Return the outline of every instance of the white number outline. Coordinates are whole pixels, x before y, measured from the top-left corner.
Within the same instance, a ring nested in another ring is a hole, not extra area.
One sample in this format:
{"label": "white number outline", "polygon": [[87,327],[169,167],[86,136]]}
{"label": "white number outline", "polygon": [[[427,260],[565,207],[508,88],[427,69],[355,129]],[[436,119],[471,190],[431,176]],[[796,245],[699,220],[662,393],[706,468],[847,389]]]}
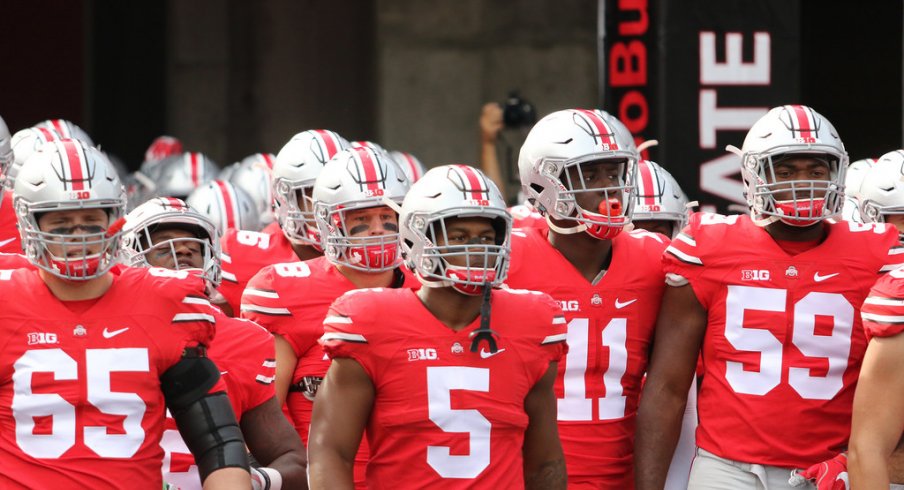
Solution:
{"label": "white number outline", "polygon": [[[569,348],[566,358],[563,376],[563,397],[557,400],[558,421],[588,421],[593,419],[592,400],[586,396],[586,372],[589,359],[589,341],[590,321],[586,318],[573,318],[567,325],[566,338]],[[601,346],[609,349],[609,363],[603,374],[603,380],[605,395],[597,399],[599,420],[609,420],[621,418],[625,416],[627,398],[622,384],[622,380],[627,370],[628,355],[626,346],[627,330],[627,318],[613,318],[601,332]]]}
{"label": "white number outline", "polygon": [[451,390],[466,390],[482,392],[489,392],[489,369],[485,368],[454,366],[435,366],[427,368],[428,417],[444,432],[468,433],[470,453],[466,455],[452,455],[448,446],[427,446],[427,462],[442,478],[475,479],[490,463],[490,446],[491,424],[477,409],[451,409]]}
{"label": "white number outline", "polygon": [[[11,407],[16,424],[16,438],[18,446],[28,455],[38,458],[58,458],[75,445],[76,425],[76,407],[57,393],[32,393],[32,378],[34,373],[52,373],[57,381],[75,381],[78,377],[78,362],[60,348],[54,349],[28,350],[15,362],[13,375],[14,393]],[[111,373],[116,372],[150,372],[147,348],[122,348],[118,349],[86,349],[85,361],[87,376],[86,386],[88,402],[102,413],[126,416],[123,424],[124,434],[109,434],[106,427],[85,426],[83,430],[85,445],[101,457],[114,458],[128,458],[134,456],[144,441],[145,433],[141,424],[147,408],[145,402],[135,393],[114,392],[110,390]],[[52,428],[50,434],[34,434],[35,417],[52,417]]]}

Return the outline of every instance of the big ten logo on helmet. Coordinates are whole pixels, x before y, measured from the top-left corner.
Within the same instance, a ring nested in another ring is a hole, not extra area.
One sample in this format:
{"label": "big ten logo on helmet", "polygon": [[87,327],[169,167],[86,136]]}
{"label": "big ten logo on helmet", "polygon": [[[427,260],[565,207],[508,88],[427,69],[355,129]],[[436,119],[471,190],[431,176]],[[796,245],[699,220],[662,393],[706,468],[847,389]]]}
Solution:
{"label": "big ten logo on helmet", "polygon": [[465,206],[466,205],[483,206],[489,206],[490,203],[489,200],[483,199],[468,199],[464,201]]}
{"label": "big ten logo on helmet", "polygon": [[438,360],[437,350],[433,348],[414,348],[407,350],[408,356],[408,361],[429,360]]}
{"label": "big ten logo on helmet", "polygon": [[373,189],[366,189],[365,188],[364,193],[366,197],[379,197],[383,196],[385,192],[384,189],[380,188],[375,188]]}
{"label": "big ten logo on helmet", "polygon": [[75,200],[85,200],[91,198],[91,190],[83,190],[81,191],[74,191],[70,192],[70,199]]}
{"label": "big ten logo on helmet", "polygon": [[741,279],[747,281],[768,281],[770,278],[770,270],[741,270]]}
{"label": "big ten logo on helmet", "polygon": [[573,312],[574,311],[580,311],[581,307],[578,300],[557,300],[561,307],[563,311]]}

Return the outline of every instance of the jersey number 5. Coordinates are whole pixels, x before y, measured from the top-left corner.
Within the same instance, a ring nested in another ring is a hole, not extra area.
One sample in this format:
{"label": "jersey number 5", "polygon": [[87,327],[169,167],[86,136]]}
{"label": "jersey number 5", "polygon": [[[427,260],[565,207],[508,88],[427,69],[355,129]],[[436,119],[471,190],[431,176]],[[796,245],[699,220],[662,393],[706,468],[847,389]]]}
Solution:
{"label": "jersey number 5", "polygon": [[445,446],[427,446],[427,462],[442,478],[459,478],[466,479],[475,478],[490,464],[490,443],[491,423],[476,409],[451,409],[451,390],[489,391],[489,370],[485,368],[463,367],[451,366],[447,367],[427,367],[428,416],[441,430],[452,433],[468,433],[470,453],[462,456],[450,454],[450,448]]}

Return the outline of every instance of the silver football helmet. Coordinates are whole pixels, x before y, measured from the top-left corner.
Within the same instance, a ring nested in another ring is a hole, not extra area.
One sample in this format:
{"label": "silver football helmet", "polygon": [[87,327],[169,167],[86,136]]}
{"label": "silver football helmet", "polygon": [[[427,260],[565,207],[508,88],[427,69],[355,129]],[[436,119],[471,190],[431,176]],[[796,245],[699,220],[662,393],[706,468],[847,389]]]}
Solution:
{"label": "silver football helmet", "polygon": [[[866,223],[885,223],[888,216],[904,214],[904,150],[895,150],[880,157],[864,175],[859,189],[860,215],[861,220]],[[898,234],[904,241],[904,232]]]}
{"label": "silver football helmet", "polygon": [[[215,287],[219,285],[221,278],[220,255],[220,236],[216,227],[206,216],[192,209],[184,202],[176,198],[158,197],[144,203],[127,214],[123,232],[122,262],[130,266],[137,267],[152,267],[147,257],[151,254],[169,254],[176,270],[193,267],[183,265],[178,253],[179,245],[197,246],[203,259],[202,271],[201,275]],[[156,242],[152,241],[152,234],[158,230],[172,228],[182,229],[195,234],[193,238],[177,238]]]}
{"label": "silver football helmet", "polygon": [[13,162],[14,158],[11,142],[12,137],[4,120],[0,116],[0,178],[5,180],[8,172]]}
{"label": "silver football helmet", "polygon": [[153,182],[151,191],[154,197],[175,197],[183,200],[194,190],[211,181],[216,179],[219,173],[219,166],[205,155],[197,152],[187,152],[182,154],[168,157],[156,163],[144,174]]}
{"label": "silver football helmet", "polygon": [[[574,109],[554,112],[541,119],[530,131],[521,149],[519,159],[519,172],[525,197],[540,213],[546,215],[551,229],[559,233],[568,234],[586,232],[595,238],[612,239],[630,222],[634,205],[636,165],[639,156],[632,136],[625,126],[614,117],[602,111]],[[585,185],[584,163],[607,161],[619,164],[617,184],[611,187],[589,188]],[[578,205],[577,197],[583,194],[599,194],[603,197],[597,209],[585,209]],[[549,218],[574,223],[567,228],[554,224]]]}
{"label": "silver football helmet", "polygon": [[230,174],[226,177],[220,174],[220,180],[227,180],[248,194],[255,204],[258,215],[257,219],[261,229],[274,221],[272,189],[272,171],[277,157],[269,153],[256,153],[245,158],[235,166]]}
{"label": "silver football helmet", "polygon": [[660,220],[673,222],[672,233],[672,239],[686,225],[688,217],[688,199],[673,176],[666,170],[656,163],[648,160],[642,160],[638,163],[637,182],[637,192],[632,221]]}
{"label": "silver football helmet", "polygon": [[[842,208],[844,197],[845,170],[848,163],[848,155],[835,129],[829,121],[810,107],[799,105],[786,105],[772,109],[755,123],[748,132],[740,151],[743,179],[746,197],[753,221],[762,227],[778,220],[793,226],[808,226],[838,214]],[[829,171],[829,180],[807,180],[777,181],[774,166],[785,158],[808,157],[824,161]],[[776,199],[779,194],[788,194],[791,199]]]}
{"label": "silver football helmet", "polygon": [[314,217],[314,210],[312,194],[314,184],[322,169],[333,156],[349,147],[349,143],[337,133],[327,130],[309,130],[297,134],[279,151],[274,164],[272,179],[274,206],[274,214],[285,236],[293,243],[313,246],[317,248],[321,247],[319,232]]}
{"label": "silver football helmet", "polygon": [[845,198],[841,216],[844,220],[863,223],[863,221],[860,215],[860,190],[864,178],[872,166],[876,163],[877,159],[870,158],[853,161],[848,165],[845,176]]}
{"label": "silver football helmet", "polygon": [[231,183],[219,180],[214,180],[203,185],[192,192],[187,199],[186,202],[191,208],[204,215],[215,224],[220,234],[225,234],[228,229],[259,231],[258,212],[255,201],[245,192]]}
{"label": "silver football helmet", "polygon": [[84,143],[88,146],[95,146],[95,144],[90,136],[81,128],[70,121],[63,119],[48,119],[37,124],[33,127],[40,128],[45,128],[55,132],[59,139],[75,139]]}
{"label": "silver football helmet", "polygon": [[399,151],[392,151],[390,154],[392,158],[396,161],[405,173],[406,176],[412,184],[418,181],[426,172],[426,168],[420,160],[410,153]]}
{"label": "silver football helmet", "polygon": [[[102,152],[77,140],[65,139],[46,144],[23,164],[16,179],[13,197],[25,255],[33,265],[58,277],[73,280],[87,280],[103,276],[114,264],[118,254],[125,201],[124,191],[115,169]],[[49,212],[94,209],[105,209],[108,219],[107,227],[79,226],[86,233],[73,233],[73,228],[45,231],[40,230],[38,222],[41,215]]]}
{"label": "silver football helmet", "polygon": [[14,134],[11,139],[11,146],[13,153],[13,159],[10,165],[4,171],[3,180],[6,187],[12,189],[18,171],[29,157],[47,143],[57,141],[61,139],[56,132],[43,127],[34,127],[21,130]]}
{"label": "silver football helmet", "polygon": [[[479,295],[488,282],[492,288],[503,283],[508,272],[512,218],[496,185],[479,170],[465,165],[445,165],[430,170],[409,190],[403,202],[400,218],[401,249],[406,264],[426,287],[439,287],[450,286],[465,294]],[[447,220],[467,217],[489,218],[496,233],[495,243],[454,243],[447,233]],[[462,258],[466,265],[453,265],[449,259]]]}
{"label": "silver football helmet", "polygon": [[399,252],[399,236],[397,232],[375,236],[353,237],[346,216],[349,211],[385,206],[386,199],[400,204],[409,188],[409,184],[398,164],[386,154],[364,147],[346,149],[336,154],[321,171],[314,185],[313,196],[316,222],[319,230],[325,255],[330,262],[363,271],[376,272],[391,270],[401,263]]}

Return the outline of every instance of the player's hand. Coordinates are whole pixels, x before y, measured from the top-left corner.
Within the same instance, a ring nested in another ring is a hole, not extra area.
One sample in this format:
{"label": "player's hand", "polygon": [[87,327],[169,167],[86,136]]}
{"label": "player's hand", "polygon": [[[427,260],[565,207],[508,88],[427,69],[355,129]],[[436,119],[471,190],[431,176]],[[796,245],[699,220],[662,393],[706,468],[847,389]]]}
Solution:
{"label": "player's hand", "polygon": [[503,109],[498,103],[490,102],[483,106],[480,118],[481,141],[485,143],[495,143],[499,133],[503,128]]}
{"label": "player's hand", "polygon": [[847,457],[845,453],[841,453],[826,461],[811,466],[804,470],[793,470],[789,480],[789,484],[796,487],[804,484],[808,481],[813,483],[818,490],[850,490],[849,479],[847,469]]}

